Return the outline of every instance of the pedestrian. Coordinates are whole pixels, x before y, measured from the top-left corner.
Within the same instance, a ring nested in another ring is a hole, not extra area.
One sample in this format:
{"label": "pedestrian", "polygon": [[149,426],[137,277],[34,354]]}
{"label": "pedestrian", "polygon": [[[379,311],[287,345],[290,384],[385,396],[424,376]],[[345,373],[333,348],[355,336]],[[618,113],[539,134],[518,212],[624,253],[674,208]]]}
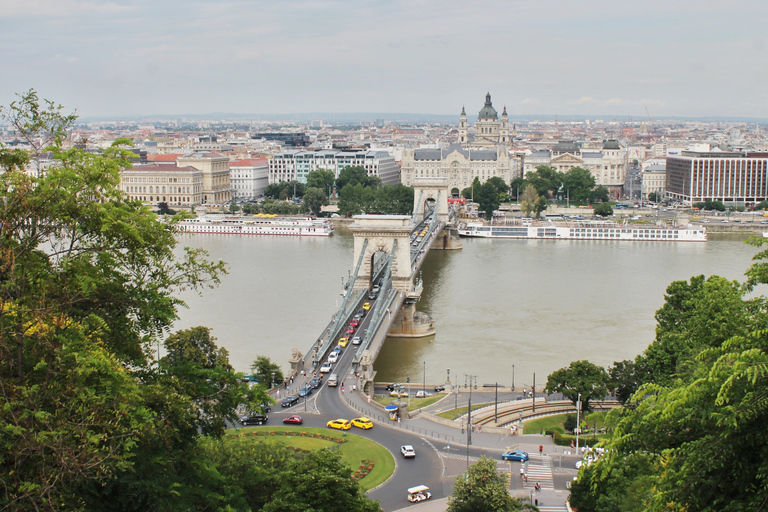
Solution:
{"label": "pedestrian", "polygon": [[543,445],[540,445],[539,448],[540,455],[543,455]]}
{"label": "pedestrian", "polygon": [[524,473],[523,476],[524,483],[526,483],[527,485],[528,477],[527,473]]}
{"label": "pedestrian", "polygon": [[520,470],[520,474],[521,478],[525,479],[525,470],[524,466],[521,465]]}
{"label": "pedestrian", "polygon": [[536,492],[540,492],[541,491],[541,487],[539,483],[537,482],[535,485],[535,490]]}
{"label": "pedestrian", "polygon": [[345,390],[343,384],[342,384],[341,388],[341,392],[344,393]]}

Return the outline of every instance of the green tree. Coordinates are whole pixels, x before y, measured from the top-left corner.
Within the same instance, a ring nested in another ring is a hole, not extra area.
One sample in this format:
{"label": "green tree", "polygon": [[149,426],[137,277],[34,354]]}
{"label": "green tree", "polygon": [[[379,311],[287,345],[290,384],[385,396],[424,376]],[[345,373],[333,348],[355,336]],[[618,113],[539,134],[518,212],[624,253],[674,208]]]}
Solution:
{"label": "green tree", "polygon": [[[177,250],[177,217],[164,224],[142,203],[130,201],[120,189],[120,170],[129,167],[133,154],[123,149],[123,138],[99,155],[75,148],[63,150],[63,139],[75,118],[61,114],[58,106],[42,110],[34,92],[23,95],[3,113],[23,138],[38,141],[36,150],[50,150],[54,164],[36,178],[21,171],[15,160],[0,173],[0,218],[4,219],[0,234],[0,372],[2,421],[0,427],[0,481],[4,482],[2,504],[15,510],[89,509],[88,504],[99,503],[106,489],[141,463],[142,446],[161,440],[148,461],[169,450],[176,441],[162,434],[179,431],[178,423],[170,426],[174,416],[159,413],[171,403],[180,403],[172,389],[154,385],[160,370],[151,366],[151,343],[169,330],[182,303],[177,297],[179,291],[214,285],[226,270],[223,263],[208,262],[204,250]],[[198,423],[183,421],[193,437],[199,436]],[[177,410],[196,411],[194,404],[186,400]]]}
{"label": "green tree", "polygon": [[[601,459],[590,465],[584,464],[580,470],[577,479],[571,483],[569,504],[575,509],[588,512],[613,512],[619,510],[623,512],[643,512],[648,511],[653,498],[652,485],[654,475],[663,471],[656,456],[640,453],[631,453],[625,456],[618,456],[608,464],[606,458]],[[611,471],[605,471],[609,465]]]}
{"label": "green tree", "polygon": [[521,210],[526,217],[538,217],[541,212],[546,208],[546,202],[543,197],[538,195],[534,186],[529,184],[526,188],[520,201]]}
{"label": "green tree", "polygon": [[273,363],[267,356],[258,356],[251,365],[251,369],[252,375],[256,378],[260,385],[269,388],[272,382],[279,384],[282,383],[285,379],[279,364]]}
{"label": "green tree", "polygon": [[480,187],[478,195],[476,195],[476,200],[478,203],[481,210],[485,212],[486,219],[491,219],[494,211],[498,210],[500,205],[498,189],[491,182],[487,182]]}
{"label": "green tree", "polygon": [[448,504],[448,512],[510,512],[528,510],[539,510],[535,507],[532,507],[513,497],[508,492],[506,479],[499,474],[496,462],[492,459],[482,456],[477,462],[468,468],[467,472],[457,477],[455,481],[453,491]]}
{"label": "green tree", "polygon": [[659,197],[657,193],[655,192],[650,192],[648,195],[648,200],[652,202],[657,202],[659,201]]}
{"label": "green tree", "polygon": [[336,181],[337,190],[341,190],[348,185],[359,185],[363,187],[370,187],[375,188],[381,184],[381,179],[375,176],[369,176],[365,168],[360,166],[350,166],[339,171],[339,175]]}
{"label": "green tree", "polygon": [[581,395],[581,409],[584,414],[590,410],[590,400],[602,400],[608,393],[608,375],[604,369],[585,360],[573,361],[567,368],[562,368],[550,374],[545,388],[547,392],[552,393],[560,392],[576,406]]}
{"label": "green tree", "polygon": [[186,362],[197,363],[201,368],[208,369],[219,367],[231,370],[228,351],[224,348],[219,348],[215,343],[216,338],[211,336],[209,327],[199,326],[188,329],[178,331],[167,338],[164,343],[167,353],[163,359],[170,364],[178,365]]}
{"label": "green tree", "polygon": [[229,205],[229,209],[230,213],[234,214],[238,212],[241,209],[239,205],[233,200]]}
{"label": "green tree", "polygon": [[768,200],[763,200],[753,209],[757,210],[768,210]]}
{"label": "green tree", "polygon": [[335,175],[333,171],[324,169],[317,169],[306,174],[306,189],[317,188],[323,191],[327,194],[331,193],[331,187],[333,187],[335,180]]}
{"label": "green tree", "polygon": [[558,189],[563,181],[563,175],[557,171],[554,167],[543,165],[538,165],[535,171],[527,173],[525,177],[529,184],[534,186],[539,196],[541,196],[545,199],[550,199],[550,191]]}
{"label": "green tree", "polygon": [[591,192],[590,197],[590,202],[592,203],[601,202],[605,202],[609,201],[609,192],[607,188],[602,186],[596,188]]}
{"label": "green tree", "polygon": [[623,404],[633,395],[642,383],[636,369],[635,362],[631,360],[625,360],[618,362],[614,362],[613,366],[609,368],[608,372],[609,376],[609,385],[615,393],[618,400]]}
{"label": "green tree", "polygon": [[525,189],[529,183],[524,178],[520,177],[521,178],[516,178],[511,182],[510,189],[510,194],[513,194],[516,201],[519,201],[519,191],[525,191]]}
{"label": "green tree", "polygon": [[594,207],[594,214],[602,217],[606,217],[612,215],[613,215],[613,210],[608,203],[601,203]]}
{"label": "green tree", "polygon": [[585,204],[589,202],[592,195],[592,191],[596,184],[595,179],[590,171],[581,167],[573,167],[562,176],[562,183],[570,202],[580,204]]}
{"label": "green tree", "polygon": [[309,211],[318,216],[321,212],[321,207],[325,205],[329,204],[328,197],[323,189],[310,187],[305,192],[303,200]]}

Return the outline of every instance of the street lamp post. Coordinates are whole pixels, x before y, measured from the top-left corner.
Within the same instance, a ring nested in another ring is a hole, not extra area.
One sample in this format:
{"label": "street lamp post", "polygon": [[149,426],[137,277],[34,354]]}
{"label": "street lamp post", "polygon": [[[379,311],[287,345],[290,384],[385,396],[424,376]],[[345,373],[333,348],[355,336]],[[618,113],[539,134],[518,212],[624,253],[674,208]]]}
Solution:
{"label": "street lamp post", "polygon": [[515,366],[513,363],[512,367],[513,373],[512,386],[512,390],[514,393],[515,389]]}
{"label": "street lamp post", "polygon": [[426,398],[426,361],[424,361],[423,364],[423,394]]}
{"label": "street lamp post", "polygon": [[576,450],[578,454],[579,443],[580,421],[580,401],[581,393],[578,393],[577,408],[577,416],[576,437]]}
{"label": "street lamp post", "polygon": [[273,371],[271,374],[271,387],[273,387],[275,386],[274,379],[275,374]]}

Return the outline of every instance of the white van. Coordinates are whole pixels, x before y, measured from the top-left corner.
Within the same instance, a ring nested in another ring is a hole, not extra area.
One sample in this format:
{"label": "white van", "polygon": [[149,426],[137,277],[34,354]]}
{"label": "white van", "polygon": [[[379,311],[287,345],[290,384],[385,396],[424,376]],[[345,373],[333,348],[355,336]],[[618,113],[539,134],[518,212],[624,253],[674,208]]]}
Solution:
{"label": "white van", "polygon": [[330,386],[336,387],[338,384],[338,379],[337,374],[331,374],[327,382],[327,385]]}

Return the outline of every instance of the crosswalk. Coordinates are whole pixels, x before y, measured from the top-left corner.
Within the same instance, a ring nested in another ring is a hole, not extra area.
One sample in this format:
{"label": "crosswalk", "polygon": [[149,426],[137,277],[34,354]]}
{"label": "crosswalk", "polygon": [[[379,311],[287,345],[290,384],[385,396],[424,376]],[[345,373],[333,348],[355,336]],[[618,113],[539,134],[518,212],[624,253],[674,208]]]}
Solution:
{"label": "crosswalk", "polygon": [[529,455],[529,460],[526,465],[527,481],[524,485],[525,490],[533,490],[537,482],[543,490],[554,490],[554,483],[550,461],[548,456],[534,455]]}

